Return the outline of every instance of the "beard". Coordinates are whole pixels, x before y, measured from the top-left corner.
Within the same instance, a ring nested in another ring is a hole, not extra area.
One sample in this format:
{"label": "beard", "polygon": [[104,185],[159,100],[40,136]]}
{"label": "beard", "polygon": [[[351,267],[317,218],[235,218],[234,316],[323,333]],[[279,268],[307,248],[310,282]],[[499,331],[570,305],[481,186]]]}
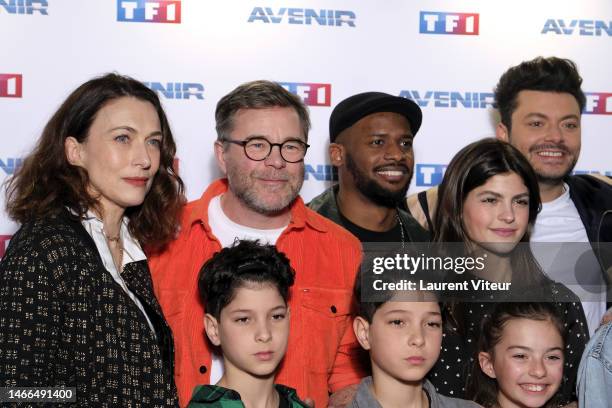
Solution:
{"label": "beard", "polygon": [[[537,166],[532,165],[538,181],[541,184],[553,186],[561,184],[566,177],[571,174],[578,160],[577,154],[573,159],[564,171],[558,171],[554,172],[548,171]],[[530,154],[537,154],[536,151],[549,147],[562,150],[568,154],[570,153],[569,149],[563,145],[550,145],[538,145],[530,147]]]}
{"label": "beard", "polygon": [[534,168],[538,182],[544,185],[548,185],[553,186],[561,184],[566,177],[570,175],[574,168],[577,162],[577,158],[570,163],[570,164],[566,170],[562,173],[552,174],[549,172],[545,172],[539,169]]}
{"label": "beard", "polygon": [[[303,166],[295,175],[285,171],[254,171],[249,173],[228,164],[227,173],[228,181],[233,194],[249,208],[257,213],[268,216],[274,216],[288,210],[298,196],[303,183],[304,175],[304,170]],[[287,182],[283,187],[276,189],[270,189],[260,184],[255,180],[261,176],[267,176],[281,180],[286,180]]]}
{"label": "beard", "polygon": [[376,181],[368,177],[365,173],[360,170],[352,158],[350,154],[346,153],[346,161],[347,169],[352,176],[356,187],[360,193],[366,197],[375,204],[382,207],[391,208],[396,208],[405,198],[412,176],[412,171],[403,164],[397,164],[407,169],[408,179],[405,185],[398,190],[390,190],[383,187]]}

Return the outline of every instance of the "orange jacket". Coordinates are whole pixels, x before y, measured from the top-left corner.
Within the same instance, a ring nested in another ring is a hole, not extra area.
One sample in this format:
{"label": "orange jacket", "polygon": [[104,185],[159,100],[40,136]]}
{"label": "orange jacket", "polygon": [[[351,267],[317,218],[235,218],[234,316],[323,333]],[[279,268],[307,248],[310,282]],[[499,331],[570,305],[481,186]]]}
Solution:
{"label": "orange jacket", "polygon": [[[290,293],[291,322],[288,349],[275,381],[295,388],[301,398],[313,398],[317,408],[326,408],[329,393],[358,382],[363,375],[359,367],[359,347],[352,331],[352,289],[361,258],[361,246],[358,240],[344,229],[305,207],[302,199],[298,197],[292,206],[290,223],[277,240],[277,248],[286,254],[296,272],[296,279]],[[204,330],[204,310],[199,298],[197,283],[198,274],[203,263],[222,248],[208,225],[208,207],[211,199],[227,191],[227,180],[218,180],[209,186],[201,198],[188,204],[184,210],[180,235],[163,253],[151,256],[149,260],[155,291],[165,316],[173,332],[175,344],[175,376],[181,406],[187,405],[195,386],[209,383],[211,359],[209,345]]]}

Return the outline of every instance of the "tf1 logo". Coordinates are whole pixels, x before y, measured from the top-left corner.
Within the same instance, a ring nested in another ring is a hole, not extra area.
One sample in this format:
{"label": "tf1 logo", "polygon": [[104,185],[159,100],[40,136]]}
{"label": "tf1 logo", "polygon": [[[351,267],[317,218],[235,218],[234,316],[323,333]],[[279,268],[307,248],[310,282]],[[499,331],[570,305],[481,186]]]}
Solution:
{"label": "tf1 logo", "polygon": [[439,185],[442,181],[447,165],[439,164],[416,164],[416,186],[424,186],[428,187],[435,186]]}
{"label": "tf1 logo", "polygon": [[279,84],[290,92],[302,98],[304,102],[307,106],[331,106],[331,84],[313,83],[304,83],[280,82]]}
{"label": "tf1 logo", "polygon": [[435,12],[420,11],[420,33],[429,34],[443,34],[466,35],[479,35],[479,13]]}
{"label": "tf1 logo", "polygon": [[22,74],[0,74],[0,97],[5,97],[22,98]]}
{"label": "tf1 logo", "polygon": [[583,113],[588,114],[599,114],[612,115],[612,93],[585,93],[586,99],[586,103],[585,108]]}
{"label": "tf1 logo", "polygon": [[166,23],[181,23],[181,0],[117,0],[117,21],[128,22]]}

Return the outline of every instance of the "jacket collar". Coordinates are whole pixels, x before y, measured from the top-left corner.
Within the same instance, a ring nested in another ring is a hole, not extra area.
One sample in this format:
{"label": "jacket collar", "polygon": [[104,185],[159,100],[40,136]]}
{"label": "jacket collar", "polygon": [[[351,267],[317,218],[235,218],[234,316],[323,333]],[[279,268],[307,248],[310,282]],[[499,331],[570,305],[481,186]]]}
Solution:
{"label": "jacket collar", "polygon": [[381,408],[380,403],[376,399],[370,390],[372,385],[372,376],[367,377],[363,378],[359,385],[356,393],[352,402],[350,406],[354,408]]}
{"label": "jacket collar", "polygon": [[[224,178],[216,180],[206,189],[201,198],[193,202],[188,211],[187,217],[188,225],[192,225],[200,222],[209,233],[210,231],[208,216],[208,209],[211,199],[226,192],[229,190],[228,180]],[[301,197],[299,195],[291,205],[290,209],[291,217],[289,225],[287,229],[303,229],[306,225],[320,232],[325,232],[329,231],[322,219],[318,217],[311,210],[307,209]]]}
{"label": "jacket collar", "polygon": [[[230,400],[235,401],[241,401],[241,396],[237,391],[219,386],[215,385],[201,385],[196,387],[192,398],[190,402],[203,403],[211,404],[212,403]],[[279,384],[274,384],[274,387],[279,394],[291,402],[297,401],[302,405],[296,393],[295,389]]]}
{"label": "jacket collar", "polygon": [[343,224],[340,216],[336,198],[337,193],[339,189],[339,185],[337,184],[330,187],[318,196],[312,199],[308,206],[315,211],[339,225]]}
{"label": "jacket collar", "polygon": [[[372,376],[364,377],[358,387],[358,388],[354,398],[351,404],[348,405],[354,408],[381,408],[381,405],[371,392],[372,384]],[[422,379],[422,387],[426,394],[429,401],[430,408],[438,408],[444,406],[442,399],[437,393],[433,384],[426,379]],[[466,406],[470,403],[466,402]],[[460,406],[456,405],[452,404],[452,406]]]}
{"label": "jacket collar", "polygon": [[[590,242],[609,242],[612,238],[609,227],[604,226],[600,226],[606,210],[612,208],[612,187],[609,181],[589,175],[579,175],[575,176],[568,176],[564,180],[570,187],[570,196],[579,214],[588,236]],[[612,222],[608,221],[606,225],[611,226]]]}
{"label": "jacket collar", "polygon": [[[339,189],[339,184],[336,184],[323,192],[309,203],[309,207],[320,214],[331,220],[338,225],[345,225],[341,217],[339,208],[337,204],[337,196]],[[409,213],[398,206],[396,210],[406,233],[408,242],[428,242],[430,238],[428,234]]]}

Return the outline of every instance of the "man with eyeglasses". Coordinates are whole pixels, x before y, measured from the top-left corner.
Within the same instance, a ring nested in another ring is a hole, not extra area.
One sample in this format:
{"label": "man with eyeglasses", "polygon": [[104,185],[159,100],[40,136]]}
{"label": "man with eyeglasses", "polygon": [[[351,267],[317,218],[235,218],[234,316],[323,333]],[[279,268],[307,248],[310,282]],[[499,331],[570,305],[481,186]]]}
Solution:
{"label": "man with eyeglasses", "polygon": [[[288,257],[296,275],[289,302],[291,316],[290,333],[287,352],[275,381],[296,389],[300,398],[312,400],[317,408],[324,408],[344,399],[364,375],[358,364],[359,349],[352,330],[352,290],[361,257],[360,242],[345,230],[306,207],[298,195],[304,179],[304,157],[308,148],[307,139],[310,123],[308,112],[301,100],[276,83],[265,81],[255,81],[241,85],[220,100],[215,112],[217,136],[214,146],[216,159],[226,177],[211,184],[200,199],[188,204],[184,211],[180,235],[165,251],[149,257],[156,294],[173,332],[176,350],[175,376],[181,406],[186,406],[196,384],[214,384],[220,379],[224,369],[221,358],[204,339],[204,308],[199,302],[197,283],[200,268],[217,251],[232,244],[237,239],[250,239],[274,245]],[[261,350],[267,352],[266,344],[261,344]]]}
{"label": "man with eyeglasses", "polygon": [[329,123],[330,141],[329,152],[332,165],[338,169],[339,182],[309,202],[309,207],[346,228],[363,242],[429,242],[429,235],[407,211],[401,209],[413,172],[414,161],[413,140],[422,123],[422,112],[418,105],[410,100],[380,92],[366,92],[349,97],[338,104],[332,112]]}

